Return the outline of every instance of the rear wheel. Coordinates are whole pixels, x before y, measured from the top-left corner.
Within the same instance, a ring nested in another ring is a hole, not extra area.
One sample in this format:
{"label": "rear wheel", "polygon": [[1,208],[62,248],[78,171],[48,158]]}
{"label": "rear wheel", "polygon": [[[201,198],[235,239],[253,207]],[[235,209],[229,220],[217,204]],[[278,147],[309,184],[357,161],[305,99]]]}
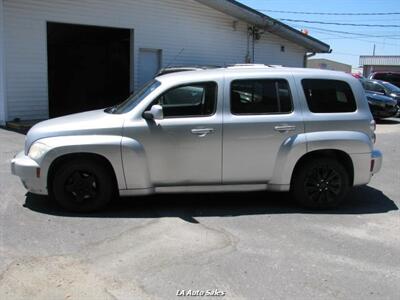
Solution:
{"label": "rear wheel", "polygon": [[298,168],[292,183],[292,193],[296,201],[302,205],[310,208],[319,209],[327,209],[337,207],[343,200],[349,189],[349,176],[345,168],[338,162],[334,159],[328,158],[321,158],[319,159],[313,159],[306,162]]}
{"label": "rear wheel", "polygon": [[67,210],[78,212],[88,212],[98,210],[102,208],[109,203],[112,198],[115,187],[113,177],[106,166],[100,162],[88,159],[80,159],[71,160],[61,165],[56,171],[53,178],[52,187],[53,196],[58,203]]}

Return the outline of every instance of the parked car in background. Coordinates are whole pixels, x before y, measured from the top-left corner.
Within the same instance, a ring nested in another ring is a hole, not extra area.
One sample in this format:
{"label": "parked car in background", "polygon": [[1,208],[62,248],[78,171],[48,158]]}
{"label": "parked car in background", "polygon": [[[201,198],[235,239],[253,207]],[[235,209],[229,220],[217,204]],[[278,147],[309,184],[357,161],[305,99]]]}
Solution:
{"label": "parked car in background", "polygon": [[[360,79],[365,91],[367,99],[371,112],[375,119],[388,118],[397,116],[399,111],[398,100],[394,97],[388,96],[390,95],[398,97],[398,95],[391,91],[395,90],[397,87],[389,83],[377,80],[370,80]],[[391,90],[385,87],[385,84],[392,89]]]}
{"label": "parked car in background", "polygon": [[365,90],[372,92],[378,93],[392,98],[396,100],[398,105],[400,105],[400,88],[388,82],[379,80],[365,80],[364,82],[364,86]]}
{"label": "parked car in background", "polygon": [[72,211],[92,211],[103,207],[117,194],[124,196],[172,192],[201,192],[258,190],[291,191],[295,199],[304,206],[315,208],[333,208],[343,201],[350,187],[367,184],[381,166],[382,154],[374,149],[375,135],[375,124],[365,99],[364,91],[358,80],[342,72],[249,65],[192,71],[178,71],[158,76],[124,102],[114,107],[71,115],[42,122],[34,126],[27,134],[25,148],[11,162],[12,173],[20,177],[25,187],[32,193],[50,195],[62,206]]}
{"label": "parked car in background", "polygon": [[400,87],[400,72],[374,72],[370,74],[368,78],[371,79],[380,80],[388,82],[397,86],[398,87]]}
{"label": "parked car in background", "polygon": [[399,109],[398,104],[397,106],[397,101],[390,97],[366,91],[367,100],[372,114],[375,119],[380,119],[385,118],[396,117],[398,113]]}

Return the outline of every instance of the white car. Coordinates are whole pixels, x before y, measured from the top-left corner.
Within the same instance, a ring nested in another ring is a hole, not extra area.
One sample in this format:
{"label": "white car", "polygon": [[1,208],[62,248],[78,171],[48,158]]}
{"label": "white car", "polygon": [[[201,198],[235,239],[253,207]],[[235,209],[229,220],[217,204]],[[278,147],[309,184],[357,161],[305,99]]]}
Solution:
{"label": "white car", "polygon": [[104,207],[115,195],[141,195],[162,192],[238,191],[251,190],[291,191],[298,202],[309,207],[318,208],[334,207],[342,201],[351,187],[368,183],[373,173],[378,172],[381,166],[382,154],[374,149],[375,127],[362,86],[358,80],[342,72],[250,65],[201,70],[185,71],[161,74],[124,102],[114,107],[71,115],[42,122],[36,125],[27,133],[25,150],[12,160],[12,172],[20,177],[25,187],[34,194],[51,195],[65,208],[76,211],[90,211]]}

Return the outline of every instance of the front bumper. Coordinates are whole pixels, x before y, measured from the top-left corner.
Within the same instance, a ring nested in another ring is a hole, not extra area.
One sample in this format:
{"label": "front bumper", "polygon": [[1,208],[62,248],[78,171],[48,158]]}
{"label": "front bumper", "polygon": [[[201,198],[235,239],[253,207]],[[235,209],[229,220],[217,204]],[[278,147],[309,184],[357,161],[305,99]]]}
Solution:
{"label": "front bumper", "polygon": [[11,173],[14,175],[19,176],[25,188],[29,191],[33,193],[38,194],[47,195],[47,189],[46,178],[41,174],[41,170],[39,164],[24,154],[24,151],[21,151],[12,159],[11,164]]}
{"label": "front bumper", "polygon": [[382,153],[378,150],[374,150],[371,155],[371,170],[370,170],[372,174],[375,174],[380,171],[382,164]]}

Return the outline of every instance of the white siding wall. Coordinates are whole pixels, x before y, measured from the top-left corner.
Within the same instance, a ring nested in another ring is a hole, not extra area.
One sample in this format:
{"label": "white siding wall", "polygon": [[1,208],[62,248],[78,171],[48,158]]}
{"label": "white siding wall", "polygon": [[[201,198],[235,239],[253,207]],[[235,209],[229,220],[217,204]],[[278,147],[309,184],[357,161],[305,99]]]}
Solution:
{"label": "white siding wall", "polygon": [[[290,42],[268,32],[265,32],[258,41],[255,41],[255,53],[254,57],[256,63],[264,63],[274,65],[281,65],[291,67],[303,67],[304,63],[304,58],[305,50],[301,47],[291,42]],[[283,53],[281,50],[281,46],[284,46],[285,50]]]}
{"label": "white siding wall", "polygon": [[[236,30],[233,29],[233,18],[192,0],[84,0],[77,1],[57,0],[4,0],[6,67],[6,88],[8,107],[8,120],[17,117],[24,119],[39,119],[48,117],[46,21],[127,28],[134,29],[134,72],[137,73],[139,48],[147,48],[162,49],[162,62],[164,66],[171,62],[183,47],[184,51],[172,64],[220,64],[243,63],[247,52],[247,25],[241,22],[237,24]],[[304,50],[296,45],[269,34],[256,43],[255,62],[293,66],[302,66]],[[280,44],[286,45],[286,53],[280,53]],[[135,85],[139,74],[134,74]]]}

